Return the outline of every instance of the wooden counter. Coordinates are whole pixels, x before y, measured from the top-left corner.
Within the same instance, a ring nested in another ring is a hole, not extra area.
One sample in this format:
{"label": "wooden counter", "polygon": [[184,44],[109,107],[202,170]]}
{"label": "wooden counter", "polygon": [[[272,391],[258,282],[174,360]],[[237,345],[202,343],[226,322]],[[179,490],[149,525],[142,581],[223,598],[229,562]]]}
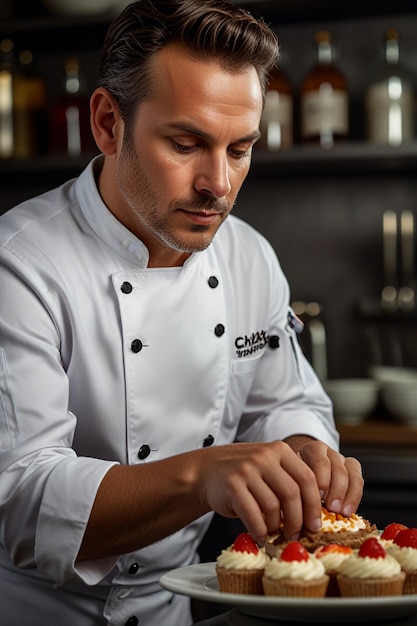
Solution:
{"label": "wooden counter", "polygon": [[340,448],[343,455],[355,457],[360,461],[365,482],[363,496],[360,505],[359,513],[376,524],[381,529],[393,521],[399,521],[411,527],[417,527],[417,428],[403,425],[390,419],[370,417],[361,424],[355,426],[335,423],[340,434]]}
{"label": "wooden counter", "polygon": [[379,421],[375,419],[369,419],[358,425],[346,425],[335,422],[340,435],[341,445],[368,446],[376,446],[374,447],[384,446],[415,448],[417,451],[417,427],[406,426],[399,423],[384,421]]}

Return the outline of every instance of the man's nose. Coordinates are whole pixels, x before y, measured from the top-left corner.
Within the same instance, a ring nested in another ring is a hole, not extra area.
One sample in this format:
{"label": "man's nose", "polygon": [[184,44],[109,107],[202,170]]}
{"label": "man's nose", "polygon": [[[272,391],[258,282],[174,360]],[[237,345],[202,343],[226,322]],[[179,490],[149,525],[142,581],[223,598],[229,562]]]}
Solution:
{"label": "man's nose", "polygon": [[198,192],[212,196],[217,198],[221,198],[227,195],[231,190],[231,186],[229,172],[229,165],[227,155],[222,154],[204,158],[199,172],[197,176],[195,186]]}

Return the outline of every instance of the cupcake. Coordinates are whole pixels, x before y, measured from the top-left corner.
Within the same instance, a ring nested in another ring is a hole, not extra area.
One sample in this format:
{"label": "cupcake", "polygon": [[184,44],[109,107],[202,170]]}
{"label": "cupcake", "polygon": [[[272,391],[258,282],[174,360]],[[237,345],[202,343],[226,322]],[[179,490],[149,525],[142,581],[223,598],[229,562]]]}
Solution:
{"label": "cupcake", "polygon": [[405,574],[405,579],[403,593],[407,595],[417,593],[417,528],[406,528],[398,532],[393,540],[392,544],[388,549],[388,553],[397,560],[402,570]]}
{"label": "cupcake", "polygon": [[392,546],[394,539],[400,530],[408,529],[408,527],[400,523],[394,522],[387,525],[382,532],[379,538],[380,542],[386,550]]}
{"label": "cupcake", "polygon": [[323,563],[312,554],[308,553],[306,549],[297,541],[292,541],[284,548],[278,557],[274,557],[267,563],[262,581],[265,595],[270,596],[321,598],[325,596],[329,578],[326,574]]}
{"label": "cupcake", "polygon": [[266,564],[269,559],[264,550],[258,547],[248,533],[240,533],[233,544],[226,549],[222,550],[221,554],[217,557],[216,572],[220,591],[229,593],[248,594],[252,595],[255,594],[263,595],[262,578]]}
{"label": "cupcake", "polygon": [[405,577],[397,560],[389,555],[376,537],[366,539],[357,552],[353,552],[341,565],[337,579],[340,591],[342,597],[351,597],[394,596],[402,594]]}
{"label": "cupcake", "polygon": [[[298,540],[309,552],[313,553],[318,547],[326,545],[330,543],[335,543],[348,546],[353,549],[358,549],[364,540],[371,536],[375,536],[379,533],[374,523],[372,525],[368,520],[357,514],[352,514],[349,518],[340,514],[328,511],[325,507],[322,507],[321,516],[322,525],[320,531],[316,532],[312,532],[305,528],[303,528]],[[268,537],[266,544],[266,551],[268,555],[272,557],[277,556],[279,551],[288,543],[283,534],[283,528],[280,528],[275,534]]]}
{"label": "cupcake", "polygon": [[329,577],[329,581],[326,593],[326,597],[340,597],[340,592],[337,581],[337,577],[341,564],[352,554],[353,550],[350,546],[343,546],[338,544],[330,543],[325,546],[321,546],[315,550],[314,555],[324,564],[325,572]]}

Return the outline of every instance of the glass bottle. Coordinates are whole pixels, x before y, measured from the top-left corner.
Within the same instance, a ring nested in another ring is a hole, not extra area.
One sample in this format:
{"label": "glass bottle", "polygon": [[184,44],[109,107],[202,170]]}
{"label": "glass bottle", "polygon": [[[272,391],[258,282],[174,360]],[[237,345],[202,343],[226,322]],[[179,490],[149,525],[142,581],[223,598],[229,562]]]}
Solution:
{"label": "glass bottle", "polygon": [[370,143],[396,146],[413,139],[413,99],[412,80],[403,66],[400,59],[399,36],[398,29],[390,28],[385,31],[384,52],[384,63],[377,78],[370,84],[366,92],[365,101],[367,124],[367,137]]}
{"label": "glass bottle", "polygon": [[23,50],[19,55],[19,65],[16,72],[13,91],[14,97],[13,113],[14,117],[14,156],[21,158],[27,158],[46,151],[46,136],[47,132],[46,113],[46,87],[44,79],[33,67],[33,53],[28,50]]}
{"label": "glass bottle", "polygon": [[53,104],[50,116],[50,148],[53,153],[64,153],[75,158],[83,153],[93,152],[95,146],[90,126],[89,100],[85,95],[79,70],[78,58],[72,57],[65,62],[65,85],[63,94]]}
{"label": "glass bottle", "polygon": [[317,46],[317,61],[305,77],[301,87],[301,139],[306,142],[318,142],[324,148],[331,148],[336,142],[347,138],[349,130],[349,102],[347,81],[335,62],[331,34],[327,31],[320,31],[316,33],[315,39]]}
{"label": "glass bottle", "polygon": [[291,81],[285,72],[280,68],[275,68],[271,75],[268,89],[265,100],[265,104],[260,124],[261,138],[256,144],[258,148],[271,151],[276,151],[290,148],[293,144],[293,89]]}
{"label": "glass bottle", "polygon": [[4,39],[0,41],[0,158],[9,158],[13,156],[14,146],[13,119],[13,86],[14,78],[13,55],[14,43],[9,39]]}

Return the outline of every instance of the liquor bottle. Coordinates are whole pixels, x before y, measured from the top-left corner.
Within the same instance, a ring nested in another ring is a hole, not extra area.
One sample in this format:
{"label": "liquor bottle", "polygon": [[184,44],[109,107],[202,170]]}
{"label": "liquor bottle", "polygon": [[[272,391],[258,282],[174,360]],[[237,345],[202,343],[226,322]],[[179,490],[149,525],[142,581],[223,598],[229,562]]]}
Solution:
{"label": "liquor bottle", "polygon": [[372,143],[396,146],[413,139],[413,98],[412,79],[400,61],[399,34],[398,29],[390,28],[385,31],[384,52],[384,62],[377,78],[371,82],[366,92],[365,101],[367,124],[367,138]]}
{"label": "liquor bottle", "polygon": [[22,50],[19,55],[19,65],[16,70],[13,88],[14,157],[27,158],[46,151],[47,120],[46,109],[46,87],[44,79],[33,67],[33,53],[28,50]]}
{"label": "liquor bottle", "polygon": [[50,148],[52,152],[66,154],[72,157],[76,157],[83,153],[93,152],[95,146],[90,127],[89,102],[84,91],[79,69],[78,58],[72,57],[65,62],[65,85],[63,94],[53,104],[50,115]]}
{"label": "liquor bottle", "polygon": [[14,78],[13,55],[14,43],[9,39],[3,39],[0,43],[0,158],[9,158],[13,156],[14,146],[13,123],[13,84]]}
{"label": "liquor bottle", "polygon": [[347,81],[335,62],[332,42],[330,33],[326,31],[318,31],[315,38],[317,45],[317,61],[305,77],[301,87],[301,139],[306,142],[318,142],[324,148],[331,148],[336,142],[347,138],[349,130],[349,102]]}
{"label": "liquor bottle", "polygon": [[293,144],[293,89],[291,81],[285,72],[280,68],[275,68],[271,75],[268,89],[265,100],[265,104],[260,124],[261,137],[256,146],[261,149],[272,151],[276,151],[290,148]]}

